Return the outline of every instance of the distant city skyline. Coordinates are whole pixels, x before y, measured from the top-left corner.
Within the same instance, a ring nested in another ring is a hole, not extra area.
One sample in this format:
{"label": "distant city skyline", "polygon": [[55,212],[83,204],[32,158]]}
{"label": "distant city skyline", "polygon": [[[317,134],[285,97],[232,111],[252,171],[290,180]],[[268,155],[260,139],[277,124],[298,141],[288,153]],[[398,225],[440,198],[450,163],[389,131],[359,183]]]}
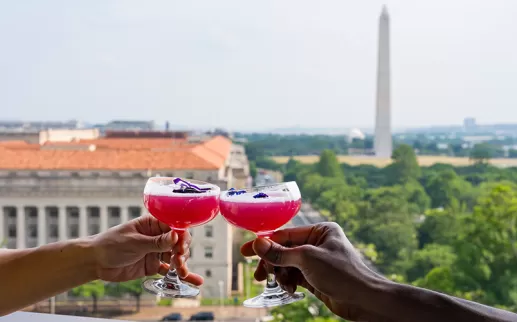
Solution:
{"label": "distant city skyline", "polygon": [[142,6],[139,1],[96,0],[81,2],[51,1],[0,2],[0,39],[4,49],[0,53],[0,106],[2,118],[29,120],[81,120],[91,123],[107,122],[114,119],[149,120],[191,128],[220,127],[236,130],[266,130],[278,128],[374,128],[377,21],[382,4],[387,4],[394,22],[391,27],[392,45],[392,100],[394,129],[435,125],[461,124],[465,117],[474,117],[481,123],[517,122],[517,98],[514,94],[514,79],[517,72],[517,45],[510,41],[517,26],[514,14],[517,10],[517,2],[509,0],[475,3],[466,0],[418,2],[403,0],[372,1],[355,3],[332,0],[317,3],[303,0],[245,2],[233,0],[188,2],[158,1]]}

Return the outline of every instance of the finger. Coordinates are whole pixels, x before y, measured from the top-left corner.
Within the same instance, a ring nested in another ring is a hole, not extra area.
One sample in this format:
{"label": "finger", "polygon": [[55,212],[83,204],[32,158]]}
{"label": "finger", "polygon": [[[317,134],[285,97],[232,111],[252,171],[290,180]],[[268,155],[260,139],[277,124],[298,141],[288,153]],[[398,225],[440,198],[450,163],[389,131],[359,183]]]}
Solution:
{"label": "finger", "polygon": [[279,266],[283,267],[288,266],[299,267],[302,263],[303,255],[303,251],[309,251],[310,249],[306,247],[314,247],[312,246],[306,245],[293,248],[288,248],[280,245],[274,242],[264,238],[257,238],[253,244],[253,248],[256,254],[263,259],[269,264],[273,264],[275,266]]}
{"label": "finger", "polygon": [[270,237],[270,239],[283,246],[291,247],[293,245],[301,245],[312,242],[309,242],[315,239],[316,233],[320,228],[319,224],[315,225],[305,226],[284,229],[275,231]]}
{"label": "finger", "polygon": [[143,227],[143,231],[139,231],[147,235],[154,236],[163,234],[168,232],[172,229],[168,225],[163,223],[151,215],[149,214],[136,218],[135,220],[138,226]]}
{"label": "finger", "polygon": [[149,253],[164,252],[170,251],[177,242],[178,236],[174,231],[170,231],[170,232],[163,234],[155,236],[150,236],[140,235],[138,242],[138,246],[145,252]]}
{"label": "finger", "polygon": [[[168,264],[164,263],[160,263],[158,270],[158,274],[165,276],[168,272],[170,268],[170,266]],[[153,275],[155,274],[150,274]]]}
{"label": "finger", "polygon": [[204,279],[200,275],[193,273],[191,273],[183,279],[181,280],[194,285],[197,286],[203,285],[202,284],[204,283]]}
{"label": "finger", "polygon": [[189,274],[189,272],[187,264],[185,263],[184,265],[177,267],[176,266],[176,271],[179,277],[182,278],[186,278]]}
{"label": "finger", "polygon": [[262,281],[266,279],[268,273],[265,262],[262,260],[261,259],[256,269],[254,274],[254,278],[258,281]]}
{"label": "finger", "polygon": [[182,255],[175,254],[171,259],[169,262],[175,267],[180,267],[184,265],[190,256],[190,250],[188,249],[186,253]]}
{"label": "finger", "polygon": [[246,257],[248,257],[255,256],[256,254],[253,248],[253,244],[254,240],[251,240],[242,245],[240,250],[242,255]]}
{"label": "finger", "polygon": [[192,238],[188,230],[184,230],[186,231],[177,231],[178,235],[178,240],[173,249],[174,253],[179,254],[184,254],[189,250],[192,239]]}
{"label": "finger", "polygon": [[172,256],[172,252],[162,252],[164,253],[159,253],[159,258],[161,262],[166,263],[170,263],[171,261]]}
{"label": "finger", "polygon": [[275,276],[279,284],[283,285],[285,290],[290,293],[294,293],[298,285],[304,280],[303,275],[300,270],[295,268],[289,267],[275,267]]}
{"label": "finger", "polygon": [[146,276],[150,276],[155,275],[155,274],[160,272],[161,268],[161,264],[162,264],[156,253],[148,253],[145,257],[144,265],[145,267],[145,274]]}

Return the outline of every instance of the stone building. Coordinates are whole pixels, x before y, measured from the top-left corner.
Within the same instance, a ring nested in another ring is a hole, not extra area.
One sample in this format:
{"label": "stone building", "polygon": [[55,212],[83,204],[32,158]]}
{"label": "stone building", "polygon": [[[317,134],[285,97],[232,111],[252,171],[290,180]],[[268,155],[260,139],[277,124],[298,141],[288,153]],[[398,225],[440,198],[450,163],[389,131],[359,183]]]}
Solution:
{"label": "stone building", "polygon": [[[175,176],[207,181],[218,185],[223,190],[230,186],[240,188],[248,183],[249,167],[243,147],[235,145],[227,139],[218,135],[201,142],[192,143],[185,139],[115,139],[103,138],[66,143],[24,144],[11,144],[0,142],[0,240],[9,248],[28,248],[56,241],[93,235],[147,213],[142,203],[142,194],[147,178],[154,175]],[[232,280],[232,268],[236,266],[232,257],[232,227],[227,223],[220,215],[210,223],[193,229],[193,238],[189,268],[205,276],[205,285],[201,288],[204,297],[219,297],[219,281],[223,281],[226,293],[230,294],[233,285],[239,284]]]}

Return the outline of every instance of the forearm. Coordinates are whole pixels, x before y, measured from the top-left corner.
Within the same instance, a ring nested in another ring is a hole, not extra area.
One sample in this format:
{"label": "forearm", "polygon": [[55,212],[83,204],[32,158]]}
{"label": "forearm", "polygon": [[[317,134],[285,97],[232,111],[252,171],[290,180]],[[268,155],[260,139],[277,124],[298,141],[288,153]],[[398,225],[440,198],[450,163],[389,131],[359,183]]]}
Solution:
{"label": "forearm", "polygon": [[0,316],[16,311],[32,304],[68,290],[74,287],[96,279],[94,254],[88,239],[82,239],[55,243],[31,249],[19,250],[0,250]]}
{"label": "forearm", "polygon": [[483,305],[432,291],[401,284],[389,282],[377,288],[374,300],[371,304],[375,306],[377,313],[390,319],[396,321],[439,321],[443,322],[448,321],[470,321],[474,322],[479,321],[517,321],[517,314]]}

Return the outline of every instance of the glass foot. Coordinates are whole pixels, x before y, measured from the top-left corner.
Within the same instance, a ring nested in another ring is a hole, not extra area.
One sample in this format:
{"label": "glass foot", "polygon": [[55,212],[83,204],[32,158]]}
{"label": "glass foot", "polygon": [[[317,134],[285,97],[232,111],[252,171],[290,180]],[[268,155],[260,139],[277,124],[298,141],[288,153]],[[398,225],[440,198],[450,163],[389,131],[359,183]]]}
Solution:
{"label": "glass foot", "polygon": [[172,298],[191,298],[196,297],[200,293],[199,289],[195,288],[183,283],[171,283],[167,282],[162,278],[151,278],[143,281],[142,286],[147,292],[163,297]]}
{"label": "glass foot", "polygon": [[300,292],[295,292],[294,294],[290,294],[282,289],[278,286],[272,288],[268,288],[261,294],[253,298],[245,300],[243,303],[243,306],[251,308],[255,308],[274,307],[289,304],[301,300],[305,297],[305,294]]}

